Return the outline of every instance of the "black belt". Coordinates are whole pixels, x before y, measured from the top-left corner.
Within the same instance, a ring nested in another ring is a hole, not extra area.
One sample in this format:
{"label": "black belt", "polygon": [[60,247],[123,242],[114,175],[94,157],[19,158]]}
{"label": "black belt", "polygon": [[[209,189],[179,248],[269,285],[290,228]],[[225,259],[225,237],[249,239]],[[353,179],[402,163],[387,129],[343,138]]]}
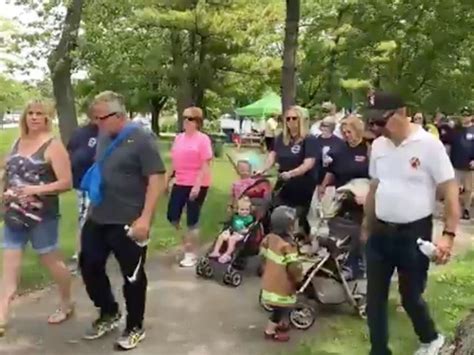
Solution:
{"label": "black belt", "polygon": [[377,218],[377,222],[386,227],[396,229],[405,229],[413,227],[418,225],[424,223],[430,222],[432,219],[432,215],[427,216],[421,219],[406,223],[394,223],[385,221],[378,219]]}

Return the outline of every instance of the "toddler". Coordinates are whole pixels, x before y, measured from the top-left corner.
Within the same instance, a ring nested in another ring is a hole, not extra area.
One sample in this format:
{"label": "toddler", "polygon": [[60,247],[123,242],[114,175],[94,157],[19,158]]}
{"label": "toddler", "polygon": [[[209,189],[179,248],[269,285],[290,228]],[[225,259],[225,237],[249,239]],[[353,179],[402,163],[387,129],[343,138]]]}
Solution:
{"label": "toddler", "polygon": [[[247,197],[242,197],[237,202],[237,213],[232,218],[231,223],[231,227],[220,234],[216,242],[213,250],[209,256],[211,258],[218,258],[219,263],[228,263],[231,259],[237,243],[243,240],[246,233],[248,233],[248,228],[254,221],[251,211],[252,207],[250,199]],[[224,243],[227,243],[226,251],[221,255],[220,252]]]}
{"label": "toddler", "polygon": [[285,206],[279,206],[273,212],[271,216],[271,233],[265,237],[261,245],[261,253],[265,259],[264,271],[262,278],[262,302],[272,307],[273,310],[264,332],[265,338],[269,340],[280,342],[285,342],[289,340],[288,332],[289,328],[289,313],[296,303],[296,289],[302,278],[301,266],[298,258],[297,247],[292,236],[296,218],[296,213],[295,209]]}

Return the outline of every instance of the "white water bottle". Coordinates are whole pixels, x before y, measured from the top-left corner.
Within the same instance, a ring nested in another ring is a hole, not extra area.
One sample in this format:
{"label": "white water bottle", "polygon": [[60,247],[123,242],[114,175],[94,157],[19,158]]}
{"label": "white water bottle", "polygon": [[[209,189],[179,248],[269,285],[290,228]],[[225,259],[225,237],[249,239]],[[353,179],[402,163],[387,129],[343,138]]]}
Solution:
{"label": "white water bottle", "polygon": [[431,260],[435,260],[437,253],[437,248],[435,244],[429,241],[424,240],[418,237],[417,242],[418,246],[421,252]]}
{"label": "white water bottle", "polygon": [[149,243],[149,239],[140,242],[134,239],[133,236],[133,228],[130,226],[125,224],[124,229],[127,233],[127,236],[134,240],[137,245],[141,247],[145,247]]}

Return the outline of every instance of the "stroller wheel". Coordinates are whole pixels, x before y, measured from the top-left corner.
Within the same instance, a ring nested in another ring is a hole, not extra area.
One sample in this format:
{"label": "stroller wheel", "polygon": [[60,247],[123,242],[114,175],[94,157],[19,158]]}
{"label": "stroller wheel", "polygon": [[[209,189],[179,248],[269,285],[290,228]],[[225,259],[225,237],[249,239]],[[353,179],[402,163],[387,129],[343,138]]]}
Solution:
{"label": "stroller wheel", "polygon": [[315,310],[311,306],[303,304],[298,305],[291,311],[289,316],[291,324],[296,328],[302,330],[306,330],[310,328],[314,324],[316,317]]}
{"label": "stroller wheel", "polygon": [[365,320],[366,318],[367,320],[367,301],[365,296],[362,296],[356,300],[357,306],[357,311],[360,317]]}
{"label": "stroller wheel", "polygon": [[242,275],[238,272],[233,272],[230,277],[230,284],[234,287],[239,287],[242,281]]}
{"label": "stroller wheel", "polygon": [[209,265],[208,265],[203,268],[203,276],[210,279],[211,278],[213,277],[214,272],[213,268]]}
{"label": "stroller wheel", "polygon": [[260,291],[259,296],[259,303],[262,308],[267,312],[273,312],[273,307],[270,306],[263,302],[262,295],[262,291]]}
{"label": "stroller wheel", "polygon": [[204,256],[199,259],[198,264],[202,266],[203,267],[207,266],[208,264],[209,266],[209,258],[205,256]]}
{"label": "stroller wheel", "polygon": [[223,282],[224,284],[229,285],[231,284],[232,280],[231,274],[227,272],[225,272],[223,278]]}
{"label": "stroller wheel", "polygon": [[204,276],[203,273],[203,267],[199,262],[196,266],[196,274],[201,277]]}

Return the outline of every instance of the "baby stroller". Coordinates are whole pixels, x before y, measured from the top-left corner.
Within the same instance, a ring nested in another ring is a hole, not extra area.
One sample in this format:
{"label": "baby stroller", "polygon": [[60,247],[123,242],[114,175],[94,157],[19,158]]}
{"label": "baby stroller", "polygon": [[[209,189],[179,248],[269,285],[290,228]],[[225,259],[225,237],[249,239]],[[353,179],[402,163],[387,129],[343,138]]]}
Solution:
{"label": "baby stroller", "polygon": [[[243,240],[238,243],[228,263],[219,263],[215,258],[209,258],[209,254],[213,250],[215,241],[204,256],[200,258],[196,267],[196,274],[202,278],[220,280],[226,285],[237,287],[241,284],[243,278],[242,271],[245,269],[248,259],[259,254],[260,244],[265,235],[265,230],[264,226],[265,222],[268,218],[267,214],[270,205],[272,186],[270,181],[266,178],[259,178],[242,193],[241,197],[245,196],[249,197],[252,203],[252,211],[255,221],[249,226],[248,231],[244,236]],[[221,232],[230,228],[230,221],[226,221]],[[227,247],[224,244],[223,248]]]}
{"label": "baby stroller", "polygon": [[[290,322],[296,328],[304,330],[310,328],[316,320],[315,304],[332,305],[339,305],[347,302],[355,309],[362,318],[366,318],[366,279],[347,279],[343,269],[353,248],[353,238],[359,238],[360,230],[360,219],[354,206],[355,194],[368,193],[368,179],[358,179],[338,189],[332,197],[318,203],[313,210],[317,210],[318,216],[310,222],[314,240],[312,244],[313,252],[308,255],[301,255],[300,259],[303,267],[303,282],[297,287],[298,301],[295,308],[290,312]],[[270,310],[268,306],[261,304],[265,309]]]}

